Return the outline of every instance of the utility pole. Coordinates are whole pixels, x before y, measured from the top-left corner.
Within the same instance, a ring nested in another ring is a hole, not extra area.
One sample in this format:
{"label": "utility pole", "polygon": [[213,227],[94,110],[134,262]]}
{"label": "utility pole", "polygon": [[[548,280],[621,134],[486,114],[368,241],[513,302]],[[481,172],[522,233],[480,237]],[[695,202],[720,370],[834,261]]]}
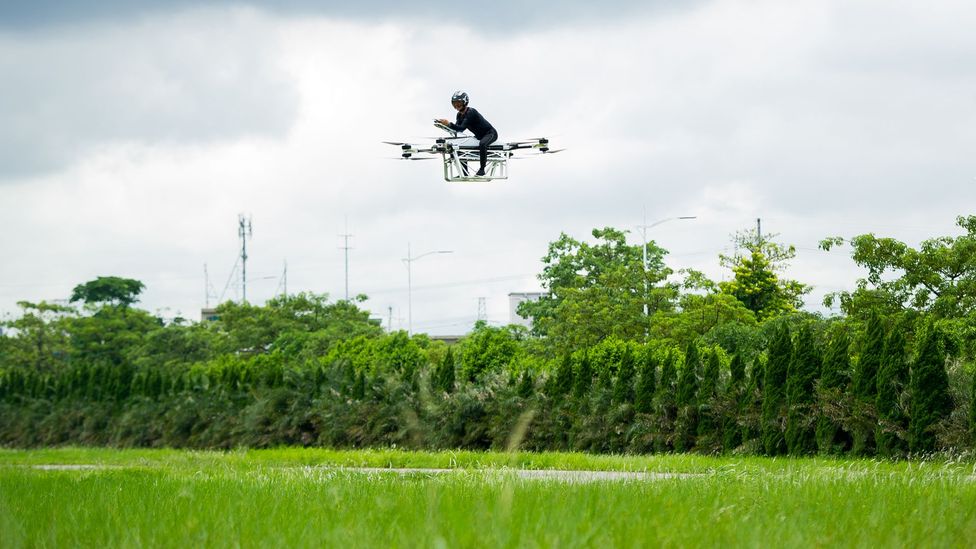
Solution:
{"label": "utility pole", "polygon": [[340,249],[344,250],[345,264],[345,300],[349,302],[349,250],[352,249],[349,245],[349,238],[355,235],[348,234],[348,218],[346,218],[346,225],[345,234],[338,235],[344,239],[344,244]]}
{"label": "utility pole", "polygon": [[643,224],[637,226],[637,228],[641,230],[643,246],[642,249],[642,262],[644,270],[646,271],[648,267],[647,262],[647,230],[654,227],[672,220],[688,220],[697,219],[697,216],[686,216],[670,217],[659,220],[647,225],[646,214],[646,209],[645,209],[643,221]]}
{"label": "utility pole", "polygon": [[411,256],[411,249],[410,244],[408,241],[407,252],[407,257],[401,260],[406,264],[408,272],[408,335],[412,335],[412,271],[411,267],[413,262],[423,257],[434,254],[450,254],[454,251],[446,250],[429,251],[415,256]]}
{"label": "utility pole", "polygon": [[288,295],[287,288],[287,260],[284,260],[283,281],[283,295],[286,299]]}
{"label": "utility pole", "polygon": [[250,217],[245,218],[244,214],[239,214],[239,236],[241,240],[241,253],[240,255],[242,263],[242,302],[246,302],[246,285],[247,281],[246,274],[246,262],[248,257],[246,250],[247,238],[253,237],[252,226]]}
{"label": "utility pole", "polygon": [[761,221],[761,217],[756,219],[757,229],[757,245],[761,250],[762,242]]}
{"label": "utility pole", "polygon": [[647,299],[648,293],[648,289],[647,271],[648,267],[647,260],[647,230],[661,224],[674,220],[689,220],[696,219],[696,216],[681,216],[664,218],[647,225],[646,210],[645,206],[643,219],[643,223],[636,227],[641,230],[643,246],[642,247],[642,262],[644,274],[644,288],[643,311],[645,318],[649,315],[649,307]]}

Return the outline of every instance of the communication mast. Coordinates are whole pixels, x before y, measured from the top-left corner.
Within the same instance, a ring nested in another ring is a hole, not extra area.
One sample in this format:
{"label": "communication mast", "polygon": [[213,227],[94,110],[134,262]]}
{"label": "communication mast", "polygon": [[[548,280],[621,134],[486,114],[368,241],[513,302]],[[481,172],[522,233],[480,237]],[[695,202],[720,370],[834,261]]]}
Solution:
{"label": "communication mast", "polygon": [[252,224],[250,216],[246,217],[242,214],[239,214],[239,228],[238,232],[241,240],[241,250],[240,257],[241,261],[242,291],[242,302],[246,302],[246,286],[247,282],[246,271],[246,262],[248,257],[246,252],[247,238],[253,238]]}
{"label": "communication mast", "polygon": [[477,322],[487,322],[487,316],[486,297],[478,297],[478,305]]}

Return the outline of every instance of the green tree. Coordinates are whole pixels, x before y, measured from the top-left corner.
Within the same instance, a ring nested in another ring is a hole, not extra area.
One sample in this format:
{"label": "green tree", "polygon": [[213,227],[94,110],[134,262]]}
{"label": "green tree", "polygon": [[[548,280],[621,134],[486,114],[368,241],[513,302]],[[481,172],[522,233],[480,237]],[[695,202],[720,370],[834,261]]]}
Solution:
{"label": "green tree", "polygon": [[729,334],[742,330],[749,331],[757,326],[756,315],[734,296],[721,292],[717,283],[709,280],[700,272],[690,269],[684,271],[686,277],[681,286],[683,290],[678,300],[677,311],[658,311],[651,317],[649,333],[653,340],[670,339],[677,345],[684,346],[689,342],[716,331],[722,331]]}
{"label": "green tree", "polygon": [[643,357],[641,364],[635,399],[635,408],[638,413],[650,414],[653,410],[654,396],[656,389],[657,361],[651,348],[646,348]]}
{"label": "green tree", "polygon": [[676,354],[675,350],[669,349],[665,355],[660,378],[657,389],[657,400],[659,425],[658,434],[655,438],[655,448],[659,453],[674,449],[673,432],[677,414],[676,400],[675,396],[677,379]]}
{"label": "green tree", "polygon": [[699,351],[696,343],[689,343],[686,348],[684,364],[678,375],[676,402],[679,406],[688,406],[696,404],[696,397],[698,390],[698,370],[701,369],[701,360]]}
{"label": "green tree", "polygon": [[549,245],[548,253],[543,258],[544,268],[539,278],[547,294],[537,301],[520,303],[518,313],[533,320],[533,330],[537,335],[546,336],[553,349],[573,350],[595,345],[604,339],[613,336],[626,340],[643,338],[648,328],[644,310],[645,303],[650,314],[660,310],[671,310],[677,292],[675,285],[665,282],[672,271],[664,265],[663,258],[667,252],[652,242],[647,244],[647,269],[644,268],[641,246],[627,245],[625,231],[608,227],[591,231],[596,243],[580,242],[564,234]]}
{"label": "green tree", "polygon": [[427,357],[421,345],[423,340],[417,337],[411,337],[403,330],[369,340],[372,353],[372,372],[389,373],[398,373],[402,379],[413,382],[415,376],[427,363]]}
{"label": "green tree", "polygon": [[699,382],[699,372],[701,368],[701,359],[696,342],[692,342],[686,347],[684,364],[678,375],[676,398],[677,413],[674,449],[679,452],[691,450],[694,446],[698,423],[698,406],[697,397]]}
{"label": "green tree", "polygon": [[970,400],[969,423],[971,436],[976,440],[976,372],[973,373],[970,392]]}
{"label": "green tree", "polygon": [[849,352],[850,342],[846,328],[843,324],[837,324],[834,328],[821,365],[821,373],[818,385],[818,394],[821,399],[820,407],[821,411],[817,420],[816,435],[819,451],[824,454],[838,454],[850,448],[851,438],[849,434],[843,430],[839,422],[824,411],[827,406],[836,404],[849,385],[850,381],[850,363]]}
{"label": "green tree", "polygon": [[742,386],[745,380],[745,365],[742,359],[741,353],[735,353],[732,357],[729,365],[730,375],[730,388],[737,389],[741,389]]}
{"label": "green tree", "polygon": [[73,362],[91,364],[120,365],[130,362],[130,357],[145,341],[147,335],[161,326],[160,320],[146,312],[138,309],[129,309],[113,305],[104,305],[89,316],[75,317],[67,319],[66,326],[71,342],[70,357]]}
{"label": "green tree", "polygon": [[816,443],[814,421],[814,386],[821,368],[820,356],[815,346],[814,335],[810,324],[806,323],[797,331],[796,340],[788,367],[786,392],[787,410],[787,419],[785,436],[788,452],[792,455],[803,455],[813,453],[816,449]]}
{"label": "green tree", "polygon": [[126,308],[138,301],[138,297],[145,288],[144,284],[137,280],[111,276],[107,277],[98,277],[94,280],[78,285],[74,288],[70,298],[70,302],[81,301],[89,305],[107,305]]}
{"label": "green tree", "polygon": [[[852,380],[852,389],[854,396],[867,406],[873,408],[877,398],[877,375],[879,370],[884,349],[885,331],[883,319],[876,313],[872,313],[869,317],[866,324],[866,331],[861,345],[857,363]],[[859,425],[854,430],[853,434],[854,438],[852,451],[857,455],[867,455],[873,453],[876,447],[873,427]]]}
{"label": "green tree", "polygon": [[903,331],[898,325],[889,331],[885,340],[877,378],[877,386],[876,407],[879,421],[875,437],[878,454],[887,457],[895,457],[903,455],[907,450],[906,436],[908,424],[908,413],[904,408],[902,395],[908,385],[909,368],[905,349],[906,343]]}
{"label": "green tree", "polygon": [[596,366],[597,376],[597,388],[601,391],[606,392],[609,397],[612,386],[614,373],[617,367],[616,356],[608,353],[603,355],[596,355],[594,362]]}
{"label": "green tree", "polygon": [[356,400],[364,400],[366,393],[366,379],[364,371],[361,370],[355,373],[355,380],[352,387],[351,394],[352,398]]}
{"label": "green tree", "polygon": [[589,356],[586,351],[581,351],[578,363],[578,369],[575,376],[573,390],[573,394],[576,399],[583,399],[589,392],[592,386],[594,374]]}
{"label": "green tree", "polygon": [[734,276],[730,281],[719,283],[721,291],[736,298],[755,314],[759,321],[795,311],[803,305],[802,296],[810,291],[811,287],[794,280],[782,279],[776,274],[788,267],[788,261],[795,257],[795,248],[791,246],[782,246],[773,240],[774,235],[763,235],[758,233],[740,232],[733,239],[737,247],[744,250],[748,253],[732,256],[720,255],[722,265],[732,270]]}
{"label": "green tree", "polygon": [[472,381],[482,374],[501,372],[516,359],[520,352],[519,337],[515,327],[492,327],[483,322],[478,322],[471,334],[462,339],[458,345],[461,350],[460,365],[460,373],[463,380]]}
{"label": "green tree", "polygon": [[727,399],[734,408],[722,420],[722,445],[724,451],[731,452],[742,444],[743,440],[742,431],[738,421],[738,414],[744,413],[744,397],[746,392],[745,365],[741,353],[734,353],[729,364],[730,376],[729,383],[726,393]]}
{"label": "green tree", "polygon": [[969,433],[976,441],[976,373],[974,373],[969,392]]}
{"label": "green tree", "polygon": [[620,366],[618,370],[614,386],[613,395],[613,401],[618,404],[629,403],[633,401],[634,397],[634,380],[635,374],[634,359],[632,351],[629,345],[623,347],[623,349],[620,359]]}
{"label": "green tree", "polygon": [[910,408],[909,439],[909,449],[914,454],[930,452],[936,449],[935,427],[951,413],[953,404],[949,392],[949,384],[945,364],[946,358],[944,348],[943,336],[933,323],[929,322],[923,327],[915,360],[910,372],[911,403]]}
{"label": "green tree", "polygon": [[720,421],[719,382],[721,366],[721,358],[717,348],[712,348],[707,351],[704,361],[702,377],[697,396],[699,421],[697,427],[697,442],[699,446],[706,444],[714,450],[718,450],[721,443],[719,428]]}
{"label": "green tree", "polygon": [[534,379],[532,373],[528,370],[524,370],[520,378],[516,393],[520,398],[525,399],[531,398],[535,394]]}
{"label": "green tree", "polygon": [[330,302],[327,294],[302,293],[273,298],[261,306],[244,303],[225,302],[217,307],[217,321],[212,325],[217,332],[224,335],[224,352],[269,352],[274,349],[281,349],[286,356],[309,358],[326,354],[334,344],[361,336],[369,338],[379,337],[384,333],[379,326],[369,320],[369,312],[361,309],[352,301]]}
{"label": "green tree", "polygon": [[2,323],[0,327],[6,327],[11,330],[12,335],[4,338],[8,346],[0,356],[0,366],[28,368],[40,372],[52,372],[66,366],[68,356],[69,340],[66,328],[66,318],[74,312],[73,308],[46,302],[34,303],[26,301],[21,301],[16,304],[21,308],[22,312],[18,318]]}
{"label": "green tree", "polygon": [[867,321],[865,335],[860,350],[857,366],[854,372],[852,389],[855,395],[865,400],[873,401],[877,393],[877,375],[879,370],[884,349],[885,333],[884,323],[881,317],[876,313],[871,315]]}
{"label": "green tree", "polygon": [[705,402],[717,396],[719,388],[719,382],[721,366],[721,358],[717,349],[712,348],[708,350],[704,365],[701,382],[698,393],[700,402]]}
{"label": "green tree", "polygon": [[768,357],[765,369],[762,390],[762,402],[761,433],[762,448],[767,455],[780,455],[785,454],[787,450],[783,425],[786,415],[786,397],[785,393],[788,368],[792,353],[791,333],[787,324],[783,323],[775,328],[768,352]]}
{"label": "green tree", "polygon": [[557,368],[553,384],[553,397],[559,399],[572,393],[574,385],[574,366],[571,354],[564,354]]}
{"label": "green tree", "polygon": [[455,367],[456,369],[455,359],[452,347],[448,347],[444,357],[439,365],[435,370],[433,378],[433,385],[435,389],[447,393],[452,393],[455,385],[456,378]]}
{"label": "green tree", "polygon": [[[976,314],[976,215],[956,217],[956,224],[967,232],[959,237],[939,237],[923,241],[917,249],[896,239],[864,234],[849,238],[854,262],[867,270],[867,277],[858,280],[855,291],[830,294],[824,299],[827,306],[839,300],[842,310],[849,315],[856,315],[865,310],[880,309],[893,314],[906,307],[922,312],[928,312],[942,318],[959,318]],[[821,248],[828,250],[845,242],[844,238],[832,237],[821,242]]]}
{"label": "green tree", "polygon": [[226,347],[224,334],[218,333],[205,324],[195,324],[186,326],[177,324],[156,327],[145,333],[140,341],[136,342],[127,356],[139,368],[175,368],[189,364],[210,360],[217,357],[221,349]]}
{"label": "green tree", "polygon": [[674,400],[677,379],[676,360],[675,354],[673,350],[669,350],[666,354],[662,367],[661,377],[658,386],[658,399],[664,400],[667,396]]}

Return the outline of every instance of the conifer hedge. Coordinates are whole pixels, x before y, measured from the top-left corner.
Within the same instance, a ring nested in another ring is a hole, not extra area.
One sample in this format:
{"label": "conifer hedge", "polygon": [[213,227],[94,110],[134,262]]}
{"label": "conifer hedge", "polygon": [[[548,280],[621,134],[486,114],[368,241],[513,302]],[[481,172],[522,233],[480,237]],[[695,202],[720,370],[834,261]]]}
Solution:
{"label": "conifer hedge", "polygon": [[[952,325],[933,319],[873,318],[868,321],[825,321],[807,314],[773,320],[746,346],[736,338],[704,336],[678,346],[674,340],[630,341],[612,338],[550,357],[535,352],[518,329],[483,326],[454,346],[403,333],[367,333],[337,338],[323,346],[316,330],[285,330],[272,336],[279,343],[228,351],[222,344],[193,345],[192,360],[182,362],[170,354],[163,362],[143,353],[163,340],[180,349],[188,336],[199,342],[206,333],[180,329],[167,334],[152,332],[126,352],[114,353],[111,360],[71,357],[52,369],[10,362],[8,355],[0,355],[0,446],[32,447],[61,444],[201,448],[267,447],[281,445],[494,449],[571,450],[598,452],[672,452],[795,454],[855,452],[897,458],[942,450],[973,448],[976,405],[967,399],[976,389]],[[857,362],[851,375],[851,333],[863,335],[855,346]],[[252,336],[215,334],[221,341],[246,340]],[[861,447],[851,444],[860,431]]]}

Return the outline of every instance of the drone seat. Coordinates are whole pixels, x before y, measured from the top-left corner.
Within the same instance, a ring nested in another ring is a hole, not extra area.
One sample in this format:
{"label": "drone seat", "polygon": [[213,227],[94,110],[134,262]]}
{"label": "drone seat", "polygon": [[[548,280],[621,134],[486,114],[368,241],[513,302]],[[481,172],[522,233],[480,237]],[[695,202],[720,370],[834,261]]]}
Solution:
{"label": "drone seat", "polygon": [[[493,144],[488,146],[488,150],[493,151],[501,151],[505,150],[505,145],[501,144]],[[465,150],[479,150],[479,147],[476,145],[463,145],[458,148]]]}

